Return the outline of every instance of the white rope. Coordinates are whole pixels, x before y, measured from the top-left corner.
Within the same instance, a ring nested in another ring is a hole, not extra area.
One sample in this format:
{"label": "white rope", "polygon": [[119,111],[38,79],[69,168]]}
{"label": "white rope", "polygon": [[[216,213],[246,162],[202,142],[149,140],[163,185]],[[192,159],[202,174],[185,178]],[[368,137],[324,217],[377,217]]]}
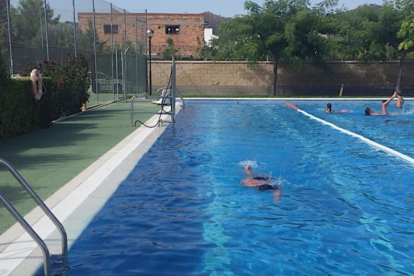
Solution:
{"label": "white rope", "polygon": [[310,114],[302,110],[298,109],[297,110],[297,111],[312,119],[322,123],[340,131],[341,132],[346,134],[357,138],[370,145],[383,151],[393,155],[402,159],[414,165],[414,159],[395,150],[375,142],[367,138],[355,133],[342,128],[337,126],[336,125],[321,119]]}

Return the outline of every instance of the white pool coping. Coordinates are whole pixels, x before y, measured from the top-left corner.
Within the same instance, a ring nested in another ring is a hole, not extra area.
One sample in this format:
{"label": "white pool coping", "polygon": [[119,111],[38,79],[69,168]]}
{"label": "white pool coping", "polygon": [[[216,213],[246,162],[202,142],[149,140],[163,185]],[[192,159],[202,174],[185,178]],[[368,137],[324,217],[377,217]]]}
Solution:
{"label": "white pool coping", "polygon": [[[148,128],[142,125],[127,137],[74,178],[45,201],[46,205],[63,225],[67,233],[69,248],[94,216],[132,170],[136,164],[165,130],[168,123],[154,128]],[[15,224],[0,236],[0,276],[9,275],[33,275],[41,266],[43,270],[43,254],[37,244],[19,223]],[[38,206],[24,217],[38,235],[44,240],[52,254],[61,254],[61,242],[60,235],[55,226]],[[160,118],[160,115],[154,115],[145,123],[151,126],[156,124]],[[176,114],[180,111],[182,103],[177,101],[176,108]],[[161,115],[162,120],[169,121],[170,115]]]}

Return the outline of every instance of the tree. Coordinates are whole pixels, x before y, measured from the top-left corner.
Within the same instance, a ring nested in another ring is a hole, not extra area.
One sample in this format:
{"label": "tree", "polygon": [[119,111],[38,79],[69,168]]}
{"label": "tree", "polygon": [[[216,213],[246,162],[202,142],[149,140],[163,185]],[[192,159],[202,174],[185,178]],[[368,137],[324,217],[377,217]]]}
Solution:
{"label": "tree", "polygon": [[172,38],[167,38],[166,42],[167,44],[167,46],[162,53],[165,60],[166,59],[172,59],[172,57],[179,58],[179,54],[178,56],[177,54],[179,50],[175,48],[175,46],[174,42]]}
{"label": "tree", "polygon": [[48,41],[50,46],[53,47],[67,48],[66,49],[74,48],[74,43],[73,24],[71,23],[63,23],[59,22],[56,24],[49,24],[48,29]]}
{"label": "tree", "polygon": [[214,38],[210,41],[210,44],[207,44],[204,40],[199,37],[197,37],[197,43],[198,45],[196,50],[196,54],[195,58],[198,59],[210,59],[214,56],[216,51],[215,52],[216,47],[214,45],[214,40],[216,40],[218,39]]}
{"label": "tree", "polygon": [[403,64],[408,53],[413,52],[414,50],[414,17],[410,18],[412,19],[406,19],[406,20],[402,22],[401,27],[397,34],[397,38],[401,39],[402,41],[398,44],[398,49],[400,53],[400,58],[399,71],[396,84],[396,91],[400,91],[400,85],[403,72]]}
{"label": "tree", "polygon": [[414,51],[414,45],[413,47],[414,38],[412,31],[411,23],[413,19],[414,3],[412,0],[397,0],[385,2],[382,7],[371,5],[365,5],[359,7],[351,13],[345,14],[343,17],[345,23],[340,33],[348,38],[349,45],[353,47],[357,58],[367,61],[374,60],[383,60],[391,58],[397,58],[400,60],[398,77],[397,77],[395,90],[399,92],[403,71],[403,64],[408,53]]}
{"label": "tree", "polygon": [[0,9],[0,56],[3,51],[6,43],[4,43],[8,40],[7,37],[8,32],[7,25],[7,13],[6,9],[3,9],[2,4],[0,4],[1,8]]}
{"label": "tree", "polygon": [[385,4],[380,9],[373,5],[364,5],[359,7],[353,11],[354,17],[350,14],[348,25],[346,25],[345,35],[349,38],[349,42],[355,52],[355,57],[366,61],[373,60],[385,60],[389,55],[386,45],[395,48],[398,44],[396,38],[396,33],[399,28],[401,15],[391,6],[393,5]]}
{"label": "tree", "polygon": [[0,55],[0,83],[4,84],[8,84],[5,82],[7,81],[9,77],[9,73],[6,69],[6,67],[3,61],[2,55]]}
{"label": "tree", "polygon": [[272,95],[277,96],[277,71],[280,59],[287,61],[296,68],[300,68],[303,60],[312,60],[316,62],[320,65],[324,65],[324,56],[326,52],[329,41],[321,35],[320,30],[323,22],[317,10],[310,10],[308,0],[280,0],[278,1],[266,0],[262,7],[251,1],[246,1],[244,5],[248,13],[247,15],[239,16],[232,20],[223,23],[220,29],[221,32],[220,41],[222,36],[227,40],[227,47],[222,49],[237,58],[243,58],[253,62],[269,58],[273,59],[273,68]]}
{"label": "tree", "polygon": [[[44,4],[43,0],[20,0],[16,8],[11,5],[11,18],[13,34],[13,40],[15,45],[19,45],[27,47],[35,47],[41,44],[38,38],[42,38],[42,31],[44,28],[45,19],[44,8]],[[46,12],[47,16],[46,21],[49,23],[55,23],[59,21],[60,15],[53,19],[54,13],[49,4],[46,4]]]}
{"label": "tree", "polygon": [[331,42],[329,52],[327,53],[327,58],[332,59],[361,59],[368,60],[369,58],[366,50],[361,50],[371,43],[372,39],[368,38],[366,21],[373,18],[378,18],[379,10],[376,5],[365,5],[353,10],[348,10],[344,8],[336,8],[338,1],[334,0],[327,0],[318,4],[317,9],[318,10],[323,22],[323,29],[322,33],[326,34],[330,41]]}
{"label": "tree", "polygon": [[[226,60],[230,58],[237,58],[235,51],[236,46],[239,39],[239,35],[233,26],[236,26],[235,20],[225,20],[219,27],[220,31],[220,35],[218,39],[213,39],[212,44],[213,49],[217,49],[218,50],[213,52],[213,59],[218,60]],[[200,42],[199,46],[201,44],[201,40]]]}
{"label": "tree", "polygon": [[95,31],[96,45],[96,49],[97,53],[101,53],[104,52],[105,42],[106,41],[100,41],[98,36],[96,32],[93,27],[93,22],[90,20],[88,20],[88,27],[83,33],[82,31],[82,35],[80,39],[80,48],[86,50],[93,51],[94,47],[94,33]]}

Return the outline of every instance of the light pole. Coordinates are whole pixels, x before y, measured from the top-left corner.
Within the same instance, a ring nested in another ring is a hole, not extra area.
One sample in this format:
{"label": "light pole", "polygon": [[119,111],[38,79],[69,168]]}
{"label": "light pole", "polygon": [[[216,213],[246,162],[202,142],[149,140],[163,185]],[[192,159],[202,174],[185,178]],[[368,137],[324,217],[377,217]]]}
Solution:
{"label": "light pole", "polygon": [[148,91],[149,89],[149,94],[151,97],[152,93],[152,79],[151,56],[151,40],[154,34],[154,30],[152,29],[148,29],[147,32],[147,36],[149,40],[149,86]]}

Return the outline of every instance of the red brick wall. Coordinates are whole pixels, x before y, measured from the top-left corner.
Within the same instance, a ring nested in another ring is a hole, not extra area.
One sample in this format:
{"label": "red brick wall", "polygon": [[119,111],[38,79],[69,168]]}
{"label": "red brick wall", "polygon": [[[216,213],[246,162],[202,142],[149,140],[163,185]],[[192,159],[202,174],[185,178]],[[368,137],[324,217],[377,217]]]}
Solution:
{"label": "red brick wall", "polygon": [[[179,51],[178,53],[183,56],[188,56],[193,55],[194,57],[198,46],[197,41],[198,36],[202,42],[204,39],[204,14],[148,14],[148,27],[154,30],[154,35],[152,39],[152,49],[153,55],[160,55],[167,46],[166,41],[169,37],[173,39],[175,46]],[[168,25],[180,25],[180,30],[179,34],[165,34],[165,28]]]}
{"label": "red brick wall", "polygon": [[[137,40],[145,44],[146,32],[145,23],[136,20],[144,20],[145,15],[141,14],[135,14],[129,13],[125,14],[114,11],[112,17],[113,26],[118,25],[118,33],[113,34],[114,45],[117,47],[123,47],[124,37],[134,45]],[[95,13],[96,32],[98,37],[100,41],[104,41],[107,43],[105,45],[109,47],[111,46],[111,34],[104,34],[104,25],[111,25],[111,13]],[[88,28],[88,21],[93,21],[93,13],[78,13],[78,18],[79,26],[83,32]]]}
{"label": "red brick wall", "polygon": [[[118,47],[123,47],[123,43],[124,37],[134,45],[137,40],[142,43],[145,50],[146,38],[146,27],[153,29],[155,33],[152,39],[152,56],[160,55],[167,46],[166,40],[170,37],[174,40],[175,48],[179,50],[178,54],[182,56],[195,56],[198,45],[197,40],[198,36],[202,42],[204,38],[204,14],[175,14],[155,13],[147,14],[147,27],[143,21],[145,21],[145,14],[139,13],[129,13],[125,14],[114,11],[112,15],[112,19],[113,25],[118,25],[118,34],[113,35],[114,44]],[[95,18],[97,34],[99,40],[106,41],[106,46],[111,46],[111,34],[104,34],[104,25],[111,25],[111,13],[95,13]],[[88,20],[93,21],[93,13],[79,13],[78,16],[79,27],[84,31],[88,28]],[[167,25],[180,25],[180,30],[179,34],[166,34],[165,29]]]}

